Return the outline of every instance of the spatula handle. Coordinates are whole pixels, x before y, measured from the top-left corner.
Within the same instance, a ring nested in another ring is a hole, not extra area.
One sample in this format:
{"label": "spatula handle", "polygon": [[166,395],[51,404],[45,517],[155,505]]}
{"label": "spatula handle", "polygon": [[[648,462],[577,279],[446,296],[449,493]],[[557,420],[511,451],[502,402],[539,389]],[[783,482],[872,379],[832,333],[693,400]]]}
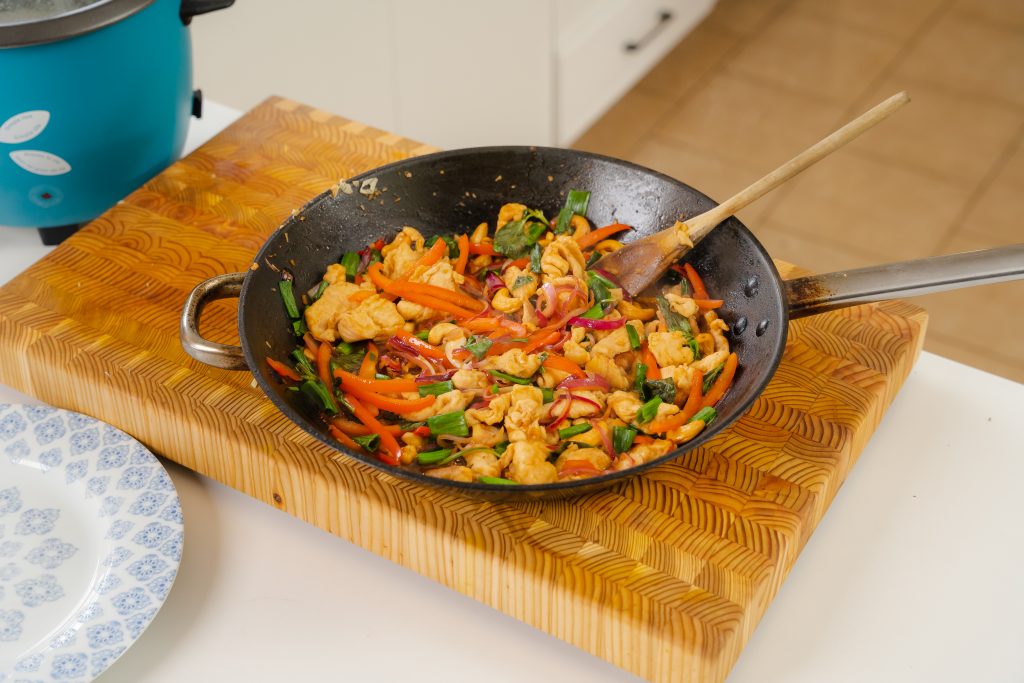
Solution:
{"label": "spatula handle", "polygon": [[892,96],[837,130],[711,210],[686,221],[690,237],[695,243],[705,236],[712,228],[776,187],[854,139],[907,103],[911,98],[903,91]]}

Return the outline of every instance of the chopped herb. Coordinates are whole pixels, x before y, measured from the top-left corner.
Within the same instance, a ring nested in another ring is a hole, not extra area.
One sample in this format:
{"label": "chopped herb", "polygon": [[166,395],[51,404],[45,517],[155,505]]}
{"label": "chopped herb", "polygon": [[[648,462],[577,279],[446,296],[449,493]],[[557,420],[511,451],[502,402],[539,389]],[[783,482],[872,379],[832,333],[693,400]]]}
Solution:
{"label": "chopped herb", "polygon": [[717,417],[717,412],[715,408],[710,406],[706,406],[699,411],[688,421],[690,422],[699,421],[697,420],[703,421],[706,425],[710,425]]}
{"label": "chopped herb", "polygon": [[453,453],[453,449],[450,448],[418,453],[417,457],[417,461],[420,465],[429,466],[436,466],[443,465],[459,457],[457,453]]}
{"label": "chopped herb", "polygon": [[329,285],[329,284],[326,280],[322,280],[318,286],[316,291],[314,292],[313,299],[315,301],[319,300],[323,293]]}
{"label": "chopped herb", "polygon": [[346,252],[340,260],[340,264],[345,268],[347,281],[352,281],[359,272],[360,256],[357,252]]}
{"label": "chopped herb", "polygon": [[453,236],[445,235],[441,236],[435,235],[427,239],[425,243],[425,248],[429,249],[431,247],[440,239],[444,240],[448,247],[448,258],[457,258],[459,255],[459,248],[456,240]]}
{"label": "chopped herb", "polygon": [[485,337],[471,336],[467,341],[464,347],[478,360],[481,360],[485,355],[492,345],[493,341]]}
{"label": "chopped herb", "polygon": [[454,390],[454,384],[450,381],[444,381],[435,383],[418,386],[419,395],[423,397],[431,395],[440,395]]}
{"label": "chopped herb", "polygon": [[693,355],[694,360],[700,360],[703,356],[699,344],[695,338],[690,338],[687,343]]}
{"label": "chopped herb", "polygon": [[530,222],[530,218],[536,217],[537,213],[528,210],[521,219],[507,223],[494,234],[493,247],[496,252],[513,259],[525,256],[533,245],[537,243],[540,238],[547,229],[546,223]]}
{"label": "chopped herb", "polygon": [[564,206],[559,213],[554,230],[556,235],[565,234],[571,231],[570,223],[574,214],[577,215],[585,216],[587,211],[590,195],[590,191],[576,190],[570,190],[567,195],[566,201]]}
{"label": "chopped herb", "polygon": [[489,374],[499,379],[509,382],[521,385],[527,385],[531,384],[531,379],[519,377],[497,370],[488,370]]}
{"label": "chopped herb", "polygon": [[317,374],[302,348],[296,348],[291,354],[296,363],[296,369],[303,378],[308,380],[317,378]]}
{"label": "chopped herb", "polygon": [[646,397],[660,397],[666,403],[671,403],[675,402],[676,388],[674,381],[670,378],[656,380],[645,380],[643,387],[643,395]]}
{"label": "chopped herb", "polygon": [[300,314],[293,291],[293,282],[289,279],[281,279],[279,282],[279,292],[287,313],[291,319],[298,319]]}
{"label": "chopped herb", "polygon": [[369,434],[369,435],[353,437],[353,440],[370,453],[374,453],[379,449],[380,437],[378,434]]}
{"label": "chopped herb", "polygon": [[641,424],[649,422],[656,416],[658,408],[663,402],[662,396],[656,396],[645,403],[638,411],[636,417],[637,423]]}
{"label": "chopped herb", "polygon": [[585,433],[591,430],[592,426],[586,423],[575,425],[558,430],[558,435],[560,439],[564,440],[577,435]]}
{"label": "chopped herb", "polygon": [[613,448],[616,454],[627,452],[632,445],[637,434],[637,430],[631,427],[627,427],[613,426],[612,440]]}
{"label": "chopped herb", "polygon": [[338,407],[334,398],[319,380],[306,379],[300,386],[302,393],[312,400],[318,407],[332,414],[338,414]]}
{"label": "chopped herb", "polygon": [[531,250],[530,257],[530,269],[532,273],[539,274],[543,273],[542,272],[541,262],[542,256],[541,244],[534,244]]}
{"label": "chopped herb", "polygon": [[469,435],[469,429],[465,419],[465,411],[459,410],[438,415],[428,418],[427,423],[432,435],[441,435],[446,434],[455,436],[464,437]]}
{"label": "chopped herb", "polygon": [[724,367],[724,363],[716,367],[704,377],[702,389],[702,393],[705,394],[709,391],[714,382],[721,373]]}
{"label": "chopped herb", "polygon": [[646,379],[648,367],[645,363],[635,363],[635,370],[634,391],[643,395],[644,385]]}
{"label": "chopped herb", "polygon": [[640,349],[641,342],[638,334],[634,326],[627,323],[625,326],[631,349],[635,351]]}
{"label": "chopped herb", "polygon": [[513,291],[523,286],[533,283],[533,278],[528,275],[520,275],[515,279],[511,288]]}
{"label": "chopped herb", "polygon": [[423,330],[415,334],[416,337],[422,341],[427,341],[429,336],[429,330]]}
{"label": "chopped herb", "polygon": [[367,352],[367,345],[364,343],[352,344],[342,342],[337,345],[334,351],[332,358],[332,363],[337,367],[351,373],[357,373]]}
{"label": "chopped herb", "polygon": [[543,403],[545,404],[553,402],[554,398],[554,392],[552,388],[541,388],[543,399]]}
{"label": "chopped herb", "polygon": [[480,476],[478,479],[479,483],[491,485],[519,485],[519,483],[505,478],[485,476]]}
{"label": "chopped herb", "polygon": [[664,297],[658,296],[656,299],[660,311],[664,319],[669,331],[681,331],[688,340],[693,337],[692,329],[688,320],[675,311]]}
{"label": "chopped herb", "polygon": [[509,445],[509,442],[505,442],[501,442],[495,445],[493,448],[496,454],[502,455]]}

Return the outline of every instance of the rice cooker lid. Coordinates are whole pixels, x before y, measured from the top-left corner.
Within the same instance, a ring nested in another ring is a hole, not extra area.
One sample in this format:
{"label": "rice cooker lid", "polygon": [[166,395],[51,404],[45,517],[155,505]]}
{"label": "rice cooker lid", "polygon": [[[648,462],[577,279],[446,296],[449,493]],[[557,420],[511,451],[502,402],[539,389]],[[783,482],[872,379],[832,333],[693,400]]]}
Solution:
{"label": "rice cooker lid", "polygon": [[153,0],[0,0],[0,48],[18,47],[56,41],[87,33],[117,22],[140,11],[155,1]]}

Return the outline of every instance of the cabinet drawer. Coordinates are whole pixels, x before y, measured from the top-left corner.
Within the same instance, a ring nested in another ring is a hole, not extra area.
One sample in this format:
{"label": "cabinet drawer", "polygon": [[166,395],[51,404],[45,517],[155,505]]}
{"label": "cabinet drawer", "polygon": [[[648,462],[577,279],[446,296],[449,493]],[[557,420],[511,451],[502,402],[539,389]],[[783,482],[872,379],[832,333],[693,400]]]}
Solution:
{"label": "cabinet drawer", "polygon": [[590,5],[585,13],[560,12],[556,36],[555,56],[556,64],[557,139],[560,145],[568,145],[580,135],[653,66],[711,10],[715,0],[611,0]]}

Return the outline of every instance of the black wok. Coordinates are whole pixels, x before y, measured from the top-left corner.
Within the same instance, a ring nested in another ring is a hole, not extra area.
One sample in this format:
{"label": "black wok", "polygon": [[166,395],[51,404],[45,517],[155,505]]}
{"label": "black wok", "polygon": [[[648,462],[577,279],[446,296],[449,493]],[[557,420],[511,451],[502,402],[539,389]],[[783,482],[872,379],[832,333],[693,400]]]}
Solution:
{"label": "black wok", "polygon": [[[686,258],[701,273],[709,291],[727,302],[720,313],[731,329],[729,340],[741,363],[732,387],[718,405],[718,419],[695,439],[660,458],[631,469],[588,479],[539,485],[501,486],[446,481],[387,465],[366,454],[349,451],[332,438],[301,395],[287,391],[269,372],[265,358],[285,359],[297,343],[278,294],[279,268],[292,272],[297,293],[319,284],[327,265],[337,261],[345,251],[358,251],[379,238],[390,240],[403,225],[415,227],[426,236],[470,231],[481,222],[493,222],[501,205],[513,200],[543,210],[546,215],[557,215],[570,188],[592,192],[587,216],[595,226],[618,222],[634,226],[626,241],[656,232],[682,216],[693,216],[715,206],[713,200],[679,181],[627,162],[584,152],[548,148],[496,147],[445,152],[402,161],[370,171],[314,198],[269,238],[254,260],[255,270],[215,277],[198,286],[186,304],[181,330],[183,346],[194,358],[221,367],[252,370],[262,390],[282,412],[311,435],[348,456],[397,477],[462,494],[502,499],[580,494],[607,486],[652,468],[706,443],[743,414],[769,382],[784,352],[789,318],[852,303],[925,291],[903,281],[879,293],[873,274],[868,276],[869,294],[840,299],[826,279],[807,279],[795,285],[784,283],[763,246],[737,218],[729,218],[700,243]],[[204,301],[238,295],[241,349],[209,342],[198,335],[198,318]],[[1017,274],[1024,273],[1024,249],[1019,248],[1013,257]],[[1009,279],[1003,272],[985,280]]]}

